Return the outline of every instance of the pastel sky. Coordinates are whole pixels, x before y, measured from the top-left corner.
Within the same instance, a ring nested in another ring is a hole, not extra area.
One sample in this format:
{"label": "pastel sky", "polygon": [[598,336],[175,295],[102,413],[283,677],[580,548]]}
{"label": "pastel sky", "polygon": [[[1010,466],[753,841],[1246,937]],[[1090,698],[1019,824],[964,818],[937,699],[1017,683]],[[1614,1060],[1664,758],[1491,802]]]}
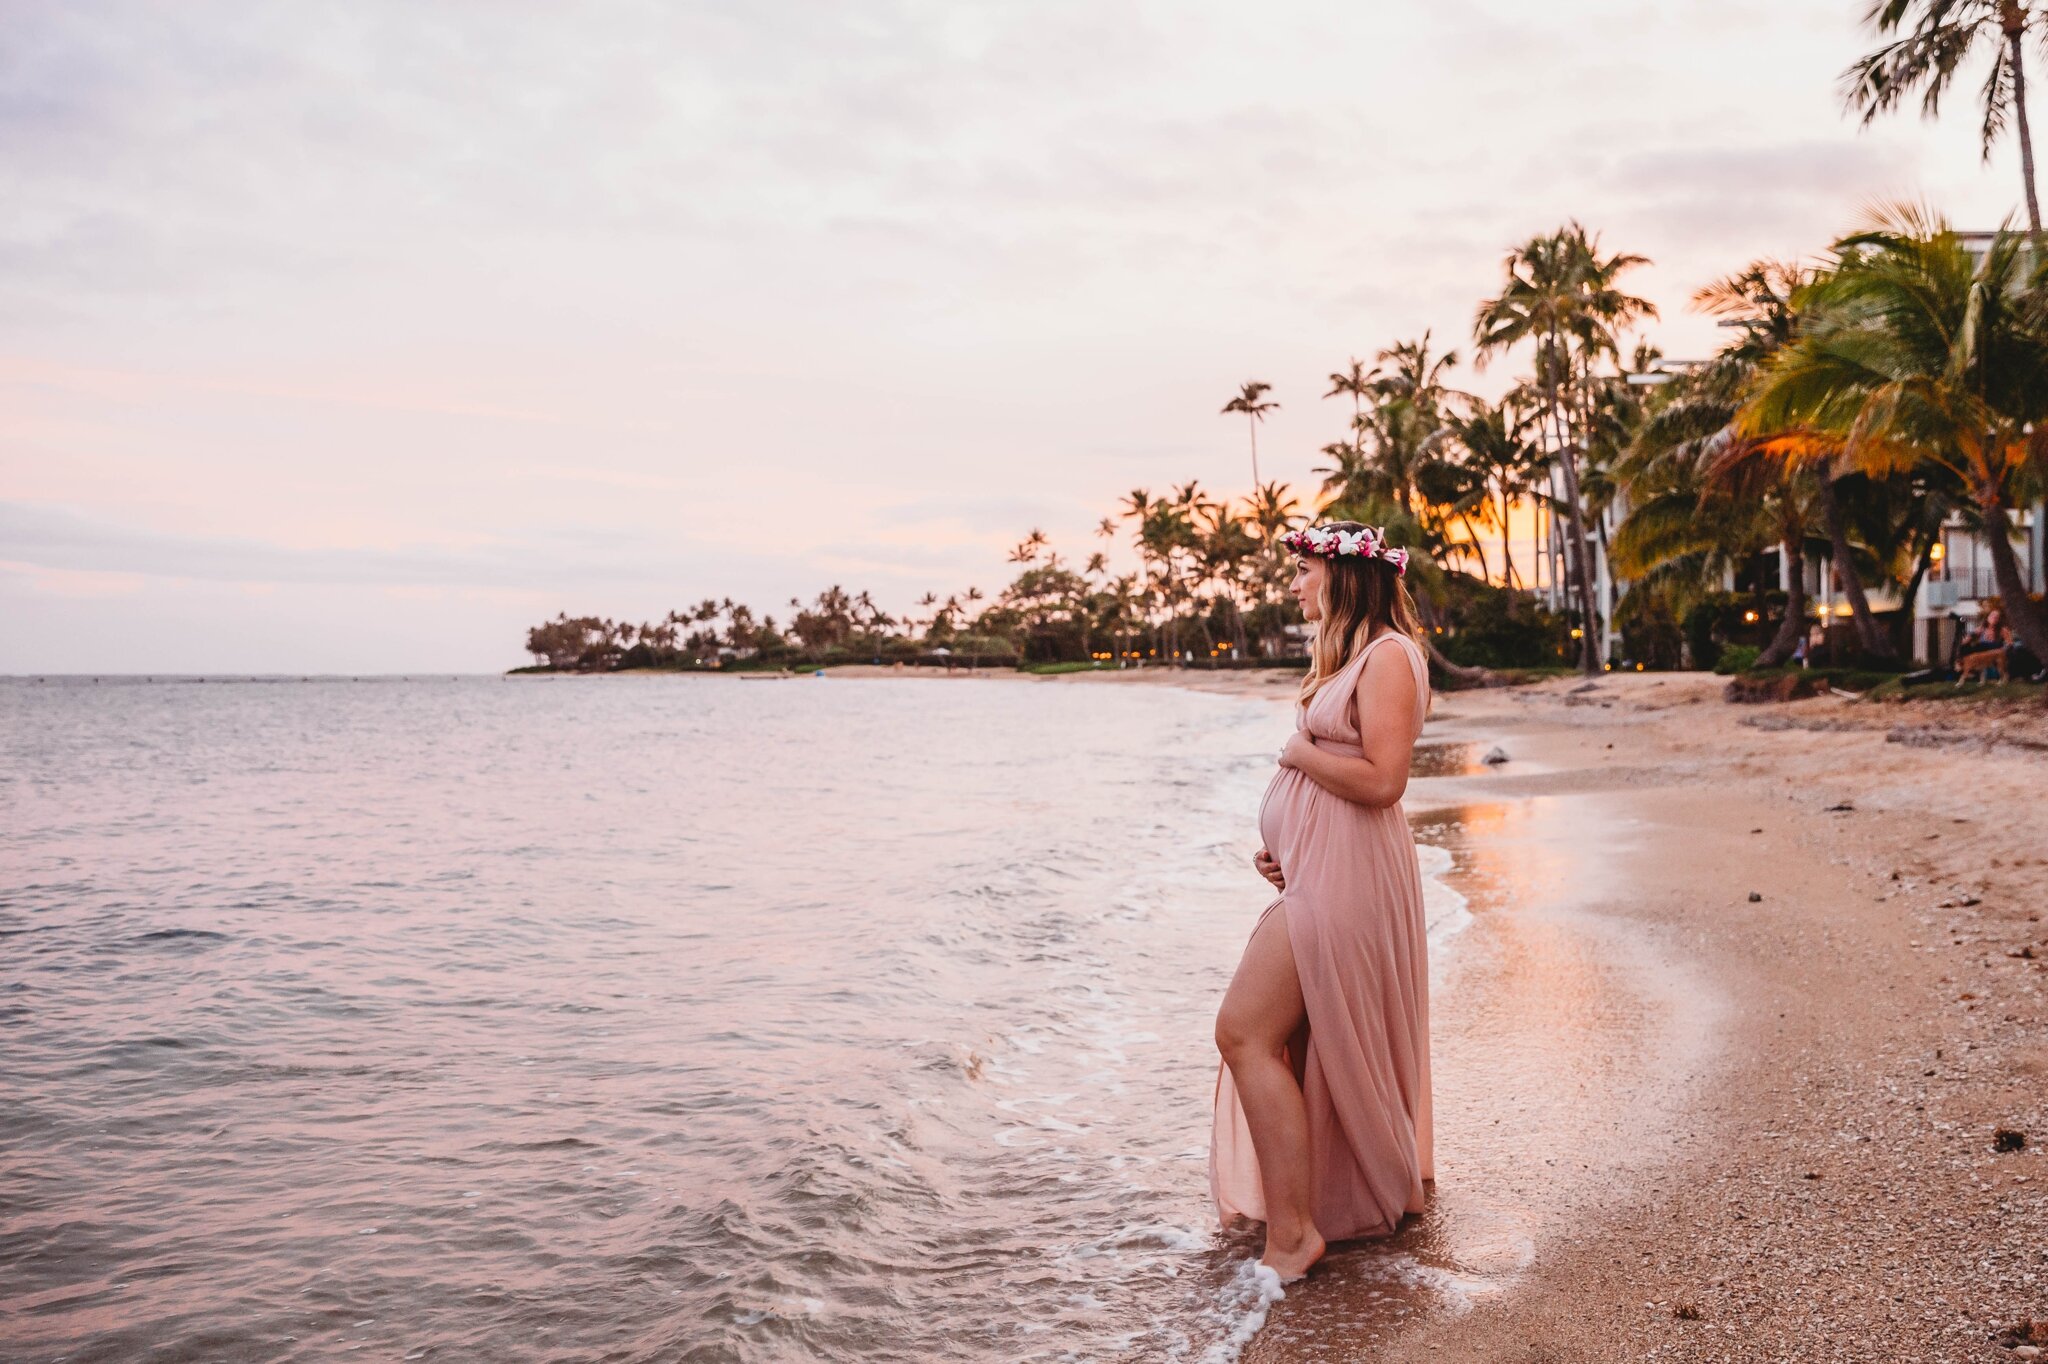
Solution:
{"label": "pastel sky", "polygon": [[[1980,164],[1969,94],[1939,126],[1906,115],[1861,132],[1841,112],[1835,77],[1863,48],[1860,0],[1441,0],[1419,4],[868,0],[864,3],[124,3],[0,1],[0,672],[485,671],[521,664],[524,627],[562,610],[644,619],[712,595],[773,612],[835,581],[900,609],[924,591],[1001,586],[1007,549],[1035,525],[1076,558],[1122,494],[1195,478],[1220,493],[1249,487],[1244,425],[1217,412],[1241,380],[1268,380],[1282,405],[1261,436],[1263,472],[1303,487],[1345,418],[1324,375],[1426,327],[1461,349],[1507,246],[1573,216],[1656,263],[1633,281],[1665,314],[1649,333],[1672,356],[1705,354],[1717,333],[1684,305],[1693,288],[1758,256],[1817,254],[1875,198],[1924,196],[1965,226],[1993,226],[2018,200],[2014,151]],[[1498,390],[1512,363],[1466,381]]]}

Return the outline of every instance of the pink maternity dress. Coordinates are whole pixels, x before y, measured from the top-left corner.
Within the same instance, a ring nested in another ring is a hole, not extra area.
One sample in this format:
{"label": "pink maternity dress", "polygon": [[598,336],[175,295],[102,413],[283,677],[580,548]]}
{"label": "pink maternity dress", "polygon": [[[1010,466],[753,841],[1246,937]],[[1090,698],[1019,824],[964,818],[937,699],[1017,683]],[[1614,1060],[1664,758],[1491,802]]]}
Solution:
{"label": "pink maternity dress", "polygon": [[[1434,1178],[1424,909],[1417,853],[1402,806],[1368,808],[1327,791],[1296,769],[1282,767],[1269,785],[1259,815],[1261,836],[1285,876],[1285,890],[1259,917],[1284,912],[1307,1014],[1306,1056],[1288,1057],[1301,1077],[1308,1120],[1315,1226],[1327,1241],[1388,1234],[1406,1213],[1424,1209],[1424,1182]],[[1377,636],[1297,713],[1297,724],[1323,750],[1362,757],[1355,697],[1367,657],[1385,647],[1405,655],[1417,688],[1415,735],[1419,736],[1430,692],[1422,647],[1398,631]],[[1212,1191],[1222,1223],[1237,1215],[1265,1220],[1265,1201],[1250,1133],[1228,1066],[1219,1066],[1209,1163]]]}

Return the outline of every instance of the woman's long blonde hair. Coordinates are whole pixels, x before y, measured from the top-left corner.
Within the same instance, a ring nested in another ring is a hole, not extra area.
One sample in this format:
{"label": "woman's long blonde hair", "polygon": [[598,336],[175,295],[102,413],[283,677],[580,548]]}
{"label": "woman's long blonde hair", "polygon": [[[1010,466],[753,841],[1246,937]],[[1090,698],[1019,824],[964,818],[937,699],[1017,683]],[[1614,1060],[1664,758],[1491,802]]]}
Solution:
{"label": "woman's long blonde hair", "polygon": [[[1380,629],[1394,629],[1420,644],[1422,632],[1412,599],[1395,567],[1383,559],[1352,555],[1323,556],[1326,566],[1321,597],[1321,613],[1310,648],[1310,665],[1300,687],[1299,698],[1305,706],[1327,680],[1339,673]],[[1357,532],[1367,529],[1359,522],[1343,521],[1324,523],[1322,528],[1342,532]]]}

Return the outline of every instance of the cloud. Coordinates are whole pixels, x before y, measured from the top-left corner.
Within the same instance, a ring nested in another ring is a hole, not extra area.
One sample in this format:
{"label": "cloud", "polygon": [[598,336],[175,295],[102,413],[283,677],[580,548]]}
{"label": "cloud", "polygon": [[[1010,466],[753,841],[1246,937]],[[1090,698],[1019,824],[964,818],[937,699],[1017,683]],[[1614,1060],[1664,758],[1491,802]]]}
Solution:
{"label": "cloud", "polygon": [[114,523],[64,507],[0,501],[0,539],[21,567],[62,574],[160,578],[243,584],[323,584],[397,587],[567,589],[691,580],[722,560],[749,556],[691,550],[637,536],[620,537],[579,530],[499,536],[481,544],[303,548],[250,537],[188,535]]}

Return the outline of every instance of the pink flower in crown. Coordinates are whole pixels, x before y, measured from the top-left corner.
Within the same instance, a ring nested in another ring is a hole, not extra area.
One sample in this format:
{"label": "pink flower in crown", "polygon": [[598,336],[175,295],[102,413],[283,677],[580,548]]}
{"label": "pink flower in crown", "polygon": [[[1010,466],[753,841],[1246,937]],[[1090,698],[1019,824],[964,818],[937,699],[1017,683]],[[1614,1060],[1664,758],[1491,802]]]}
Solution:
{"label": "pink flower in crown", "polygon": [[1405,576],[1405,570],[1409,557],[1408,551],[1401,548],[1395,548],[1384,551],[1383,557],[1395,567],[1398,575]]}

